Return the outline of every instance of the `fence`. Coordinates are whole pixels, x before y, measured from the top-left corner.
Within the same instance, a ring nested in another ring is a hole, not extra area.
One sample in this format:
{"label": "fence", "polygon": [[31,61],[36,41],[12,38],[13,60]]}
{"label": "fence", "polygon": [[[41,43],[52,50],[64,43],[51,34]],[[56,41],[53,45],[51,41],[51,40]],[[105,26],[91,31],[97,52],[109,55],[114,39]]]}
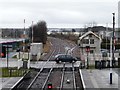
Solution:
{"label": "fence", "polygon": [[20,77],[26,74],[28,70],[27,69],[23,69],[11,68],[3,68],[2,71],[2,77]]}

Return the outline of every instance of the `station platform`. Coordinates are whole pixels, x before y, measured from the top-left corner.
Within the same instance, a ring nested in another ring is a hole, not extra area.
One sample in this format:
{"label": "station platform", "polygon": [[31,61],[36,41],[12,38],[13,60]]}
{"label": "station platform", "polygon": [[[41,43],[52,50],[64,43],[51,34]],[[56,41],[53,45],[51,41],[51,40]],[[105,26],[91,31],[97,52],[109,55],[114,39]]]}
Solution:
{"label": "station platform", "polygon": [[0,84],[1,88],[0,86],[0,90],[11,90],[18,82],[19,84],[19,80],[20,82],[23,77],[11,77],[9,78],[0,78],[1,83]]}
{"label": "station platform", "polygon": [[91,70],[89,69],[85,70],[87,69],[82,69],[81,71],[83,82],[83,86],[85,89],[86,90],[107,90],[105,89],[112,90],[120,90],[119,85],[119,81],[118,83],[119,77],[119,76],[116,72],[115,73],[113,69],[112,73],[112,78],[113,76],[112,80],[112,84],[110,84],[110,73],[111,71],[107,69],[97,70],[99,69],[95,69]]}

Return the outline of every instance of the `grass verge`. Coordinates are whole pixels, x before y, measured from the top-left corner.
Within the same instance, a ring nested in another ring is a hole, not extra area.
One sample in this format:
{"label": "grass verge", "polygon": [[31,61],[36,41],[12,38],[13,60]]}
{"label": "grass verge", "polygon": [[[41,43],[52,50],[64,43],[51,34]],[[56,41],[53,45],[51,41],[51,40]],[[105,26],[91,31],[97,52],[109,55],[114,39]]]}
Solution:
{"label": "grass verge", "polygon": [[48,53],[50,50],[51,46],[50,41],[47,41],[45,45],[44,44],[43,53]]}

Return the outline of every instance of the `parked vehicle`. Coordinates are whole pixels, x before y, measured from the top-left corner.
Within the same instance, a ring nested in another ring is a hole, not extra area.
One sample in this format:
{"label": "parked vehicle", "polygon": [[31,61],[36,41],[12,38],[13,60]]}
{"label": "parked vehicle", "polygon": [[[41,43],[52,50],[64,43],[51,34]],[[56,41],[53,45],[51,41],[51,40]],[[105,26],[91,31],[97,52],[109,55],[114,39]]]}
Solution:
{"label": "parked vehicle", "polygon": [[63,62],[70,62],[70,63],[78,61],[76,60],[78,59],[70,55],[64,54],[59,54],[55,56],[55,59],[56,63]]}

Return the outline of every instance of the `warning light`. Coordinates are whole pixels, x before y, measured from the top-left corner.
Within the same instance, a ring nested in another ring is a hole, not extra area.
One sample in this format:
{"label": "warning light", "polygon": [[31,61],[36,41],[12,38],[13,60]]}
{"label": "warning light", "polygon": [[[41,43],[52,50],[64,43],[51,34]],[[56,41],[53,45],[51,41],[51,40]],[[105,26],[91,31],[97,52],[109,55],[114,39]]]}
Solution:
{"label": "warning light", "polygon": [[2,50],[1,55],[2,58],[6,58],[6,47],[4,46],[2,46]]}
{"label": "warning light", "polygon": [[53,88],[51,87],[53,86],[48,86],[49,89]]}
{"label": "warning light", "polygon": [[1,53],[2,58],[4,55],[4,53]]}
{"label": "warning light", "polygon": [[48,83],[48,89],[52,90],[50,89],[54,88],[52,87],[52,83]]}

